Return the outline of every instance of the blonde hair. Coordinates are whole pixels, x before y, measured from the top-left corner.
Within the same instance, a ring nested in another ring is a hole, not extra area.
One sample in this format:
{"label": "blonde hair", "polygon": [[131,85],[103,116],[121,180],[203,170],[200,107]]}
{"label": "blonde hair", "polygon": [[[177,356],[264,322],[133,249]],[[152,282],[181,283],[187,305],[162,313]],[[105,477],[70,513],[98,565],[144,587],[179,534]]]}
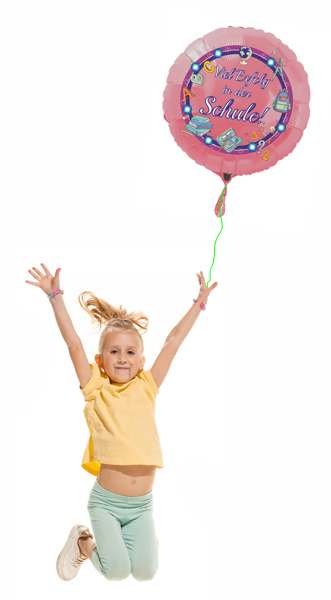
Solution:
{"label": "blonde hair", "polygon": [[92,292],[86,291],[79,295],[78,299],[81,306],[91,317],[91,321],[94,326],[94,330],[100,331],[103,325],[106,325],[100,336],[98,350],[100,355],[102,355],[106,335],[109,331],[120,330],[127,331],[129,330],[134,331],[139,335],[142,353],[144,352],[144,345],[141,332],[136,328],[138,327],[146,333],[149,320],[142,312],[132,312],[128,314],[126,310],[121,305],[117,308],[106,301],[97,297]]}

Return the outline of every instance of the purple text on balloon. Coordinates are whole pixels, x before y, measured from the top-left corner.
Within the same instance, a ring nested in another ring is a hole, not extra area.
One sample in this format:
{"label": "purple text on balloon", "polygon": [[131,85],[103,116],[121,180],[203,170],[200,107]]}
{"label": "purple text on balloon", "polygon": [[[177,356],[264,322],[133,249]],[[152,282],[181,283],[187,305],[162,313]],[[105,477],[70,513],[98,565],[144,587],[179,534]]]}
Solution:
{"label": "purple text on balloon", "polygon": [[[223,117],[227,110],[226,118],[240,121],[241,119],[245,122],[248,121],[251,123],[255,123],[263,118],[263,117],[270,109],[269,107],[265,108],[261,116],[257,112],[253,112],[248,118],[248,114],[256,107],[256,103],[251,103],[247,109],[232,109],[231,107],[234,102],[233,99],[228,100],[224,107],[220,106],[216,106],[213,108],[209,102],[215,103],[217,99],[213,96],[209,96],[205,98],[205,102],[208,108],[208,111],[204,111],[204,108],[200,108],[199,112],[204,115],[207,115],[211,113],[216,117]],[[218,115],[216,111],[219,111]]]}

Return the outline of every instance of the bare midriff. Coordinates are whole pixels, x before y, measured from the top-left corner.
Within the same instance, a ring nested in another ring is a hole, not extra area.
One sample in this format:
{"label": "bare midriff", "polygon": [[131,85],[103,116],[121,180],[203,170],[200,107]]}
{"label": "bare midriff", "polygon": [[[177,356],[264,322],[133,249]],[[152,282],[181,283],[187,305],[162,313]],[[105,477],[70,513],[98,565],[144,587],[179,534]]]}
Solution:
{"label": "bare midriff", "polygon": [[157,467],[148,465],[115,465],[101,464],[100,470],[98,476],[98,482],[100,486],[113,493],[126,496],[139,496],[144,495],[152,491]]}

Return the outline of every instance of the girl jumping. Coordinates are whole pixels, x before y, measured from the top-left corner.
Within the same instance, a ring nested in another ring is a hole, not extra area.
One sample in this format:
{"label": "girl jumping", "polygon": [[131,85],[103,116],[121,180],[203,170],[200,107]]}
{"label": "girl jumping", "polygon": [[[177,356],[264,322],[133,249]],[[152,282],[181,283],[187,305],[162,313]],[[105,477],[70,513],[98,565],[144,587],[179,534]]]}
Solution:
{"label": "girl jumping", "polygon": [[153,514],[153,485],[157,468],[164,467],[161,447],[155,420],[155,399],[179,348],[207,303],[210,292],[217,286],[217,281],[207,289],[203,273],[197,274],[200,287],[198,295],[188,312],[168,335],[161,351],[150,370],[145,371],[144,346],[141,331],[146,333],[149,319],[140,312],[127,314],[125,309],[115,307],[90,292],[81,293],[78,300],[83,309],[90,314],[92,322],[102,331],[94,364],[89,364],[81,341],[74,328],[63,299],[63,292],[60,288],[60,268],[52,275],[42,262],[43,273],[35,267],[28,271],[36,281],[25,282],[40,288],[48,297],[61,333],[66,344],[77,375],[85,402],[84,412],[90,435],[82,461],[82,467],[96,478],[88,500],[88,510],[94,537],[85,525],[75,525],[71,530],[67,540],[57,559],[57,573],[62,580],[69,581],[75,577],[84,561],[89,558],[96,569],[108,580],[123,580],[131,574],[138,581],[152,580],[158,568],[158,540],[156,536]]}

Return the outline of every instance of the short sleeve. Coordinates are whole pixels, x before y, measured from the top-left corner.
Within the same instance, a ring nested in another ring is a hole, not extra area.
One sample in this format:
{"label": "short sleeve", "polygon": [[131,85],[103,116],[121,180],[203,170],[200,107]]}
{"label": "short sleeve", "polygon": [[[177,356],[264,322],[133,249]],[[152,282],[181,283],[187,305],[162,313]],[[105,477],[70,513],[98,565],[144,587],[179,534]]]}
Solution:
{"label": "short sleeve", "polygon": [[103,383],[103,379],[99,368],[97,363],[90,364],[92,372],[92,376],[88,383],[83,388],[79,388],[83,394],[86,401],[93,399],[90,396],[94,390],[102,387]]}
{"label": "short sleeve", "polygon": [[142,370],[138,375],[140,379],[142,379],[147,386],[152,392],[155,396],[157,396],[159,392],[159,390],[156,384],[152,374],[150,370],[146,371]]}

